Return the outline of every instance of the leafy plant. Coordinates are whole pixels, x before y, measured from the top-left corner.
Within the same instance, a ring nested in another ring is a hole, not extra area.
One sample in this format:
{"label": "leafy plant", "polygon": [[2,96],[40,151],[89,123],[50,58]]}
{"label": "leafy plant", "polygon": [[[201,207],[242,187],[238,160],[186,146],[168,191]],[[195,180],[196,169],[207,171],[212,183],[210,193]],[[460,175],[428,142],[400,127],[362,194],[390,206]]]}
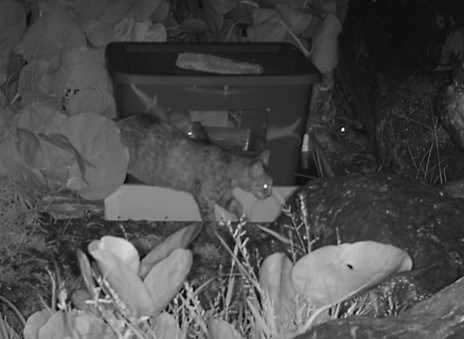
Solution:
{"label": "leafy plant", "polygon": [[119,137],[117,125],[111,120],[99,115],[91,113],[80,114],[69,117],[57,111],[40,105],[34,104],[17,115],[16,123],[11,128],[17,135],[10,134],[9,138],[0,144],[0,158],[4,159],[0,174],[15,174],[20,179],[26,180],[31,186],[40,187],[46,187],[49,181],[64,182],[64,187],[77,191],[81,196],[87,199],[103,199],[118,188],[124,182],[128,160],[128,152],[122,145]]}
{"label": "leafy plant", "polygon": [[[2,126],[9,130],[0,139],[0,174],[14,176],[34,187],[53,189],[66,187],[77,192],[83,198],[96,200],[105,198],[122,184],[126,173],[128,154],[120,142],[116,125],[107,118],[116,118],[116,110],[105,65],[104,48],[108,42],[115,40],[166,41],[166,31],[164,26],[154,20],[163,21],[169,13],[169,2],[163,0],[98,2],[81,0],[67,3],[52,1],[39,2],[38,12],[30,11],[31,24],[26,28],[26,7],[16,1],[0,1],[2,24],[8,25],[0,37],[0,51],[0,83],[5,94],[12,88],[17,91],[16,96],[9,101],[0,101],[16,114],[13,122],[2,119]],[[15,53],[20,54],[25,62],[17,78],[10,71],[15,60],[10,57]]]}
{"label": "leafy plant", "polygon": [[443,45],[442,50],[440,61],[441,65],[451,67],[460,60],[462,60],[464,56],[464,30],[461,26],[452,31],[447,34],[446,39]]}
{"label": "leafy plant", "polygon": [[266,258],[261,264],[258,277],[254,274],[245,245],[247,240],[241,241],[242,234],[240,229],[233,234],[237,244],[233,251],[228,249],[243,278],[247,281],[249,295],[246,298],[250,316],[254,325],[254,337],[291,338],[298,334],[303,333],[313,325],[329,319],[329,309],[341,302],[361,294],[397,273],[412,269],[412,260],[406,252],[393,246],[370,241],[366,241],[349,244],[342,244],[335,246],[326,246],[310,252],[294,263],[283,253],[276,253]]}
{"label": "leafy plant", "polygon": [[7,83],[9,75],[7,71],[8,66],[12,58],[15,46],[21,41],[26,29],[26,14],[23,8],[19,2],[11,0],[5,0],[0,2],[0,78],[0,84]]}
{"label": "leafy plant", "polygon": [[[109,236],[91,242],[88,247],[89,254],[95,261],[95,265],[91,265],[86,255],[78,250],[78,259],[86,289],[75,291],[72,296],[73,308],[68,302],[65,290],[58,293],[58,306],[37,312],[28,319],[24,332],[25,338],[72,337],[77,335],[84,338],[125,338],[132,337],[143,338],[202,337],[219,338],[290,338],[305,331],[313,325],[330,319],[329,310],[338,303],[366,291],[396,273],[411,269],[412,263],[407,253],[392,246],[368,241],[320,248],[307,254],[293,264],[284,253],[275,253],[263,261],[258,272],[253,269],[246,247],[247,239],[241,225],[234,232],[235,246],[232,250],[226,247],[232,257],[232,265],[223,285],[224,289],[214,301],[210,310],[205,312],[197,297],[206,284],[194,291],[189,284],[184,282],[192,264],[192,253],[185,249],[198,233],[202,225],[196,224],[182,229],[171,235],[140,260],[136,249],[125,239]],[[339,315],[332,310],[332,317]]]}
{"label": "leafy plant", "polygon": [[316,306],[323,306],[336,304],[348,298],[359,294],[376,285],[397,273],[410,270],[412,266],[412,260],[406,252],[393,246],[370,241],[362,241],[351,244],[342,244],[322,247],[311,252],[296,262],[291,272],[291,278],[296,291],[299,295],[304,296],[307,301]]}
{"label": "leafy plant", "polygon": [[58,310],[46,309],[37,312],[28,319],[24,332],[25,338],[49,338],[53,337],[70,338],[77,336],[87,338],[101,337],[106,338],[126,338],[132,336],[140,338],[164,338],[173,333],[180,333],[178,326],[171,316],[163,311],[180,290],[192,264],[192,253],[188,250],[184,249],[197,235],[201,226],[197,224],[183,228],[166,239],[163,243],[156,247],[141,260],[136,250],[131,243],[121,238],[106,236],[89,244],[88,249],[89,253],[95,260],[98,268],[93,270],[87,257],[83,252],[78,251],[78,259],[87,290],[79,290],[73,296],[74,305],[78,308],[71,309],[63,298],[58,305]]}
{"label": "leafy plant", "polygon": [[[211,40],[258,41],[292,41],[309,57],[306,40],[314,39],[311,55],[316,66],[323,65],[316,60],[331,60],[335,62],[324,66],[323,72],[336,66],[336,36],[340,26],[333,7],[296,0],[255,2],[238,0],[189,2],[187,12],[165,0],[135,1],[95,1],[82,0],[71,2],[45,1],[37,3],[37,10],[28,10],[16,1],[1,1],[2,13],[8,13],[8,34],[0,35],[0,44],[8,46],[0,58],[0,78],[4,93],[14,90],[16,95],[5,103],[12,112],[16,113],[18,124],[10,124],[8,136],[0,141],[0,174],[15,175],[32,186],[46,188],[67,187],[87,199],[102,199],[112,193],[122,182],[127,157],[114,132],[115,128],[108,121],[97,118],[94,114],[110,118],[116,117],[116,109],[105,67],[104,48],[109,41],[167,41],[179,34],[198,34],[188,31],[193,26],[208,27],[215,35]],[[10,72],[13,52],[21,56],[25,63],[17,76]],[[219,32],[227,28],[227,37],[221,37]],[[31,20],[27,27],[25,20],[28,13]],[[315,24],[324,21],[324,25]]]}

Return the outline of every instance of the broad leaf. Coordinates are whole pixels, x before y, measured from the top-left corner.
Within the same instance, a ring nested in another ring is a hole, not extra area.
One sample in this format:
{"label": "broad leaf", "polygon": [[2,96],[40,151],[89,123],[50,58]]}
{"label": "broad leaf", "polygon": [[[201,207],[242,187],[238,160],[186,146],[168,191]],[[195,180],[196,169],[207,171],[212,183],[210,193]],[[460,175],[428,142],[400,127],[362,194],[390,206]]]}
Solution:
{"label": "broad leaf", "polygon": [[162,23],[153,23],[149,20],[142,22],[138,22],[130,17],[126,17],[117,24],[116,28],[116,32],[114,38],[119,41],[141,41],[162,42],[166,42],[167,38],[167,33],[165,28]]}
{"label": "broad leaf", "polygon": [[342,30],[342,26],[338,18],[332,14],[328,14],[325,18],[322,25],[314,34],[311,53],[312,61],[321,73],[325,73],[335,69],[338,64],[338,36]]}
{"label": "broad leaf", "polygon": [[[10,62],[10,58],[11,54],[9,49],[7,48],[5,43],[3,43],[0,39],[0,84],[4,84],[7,82],[8,76],[8,66]],[[3,93],[0,93],[0,103],[3,102]]]}
{"label": "broad leaf", "polygon": [[50,85],[50,79],[54,66],[47,62],[37,60],[28,63],[21,69],[18,84],[18,93],[21,97],[23,105],[27,106],[30,104],[38,104],[48,102],[53,102],[57,110],[60,109],[57,98],[56,98]]}
{"label": "broad leaf", "polygon": [[60,127],[67,118],[64,114],[60,113],[60,112],[41,104],[33,104],[24,108],[19,114],[18,123],[18,127],[22,128],[27,129],[37,134],[42,133],[46,134],[58,132]]}
{"label": "broad leaf", "polygon": [[282,42],[286,40],[287,32],[283,26],[278,21],[270,20],[259,24],[248,27],[247,32],[249,40],[253,42]]}
{"label": "broad leaf", "polygon": [[289,258],[283,253],[274,253],[266,258],[261,265],[259,272],[259,279],[261,287],[265,290],[271,301],[274,308],[274,315],[279,328],[284,325],[289,325],[296,308],[296,294],[291,279],[291,272],[293,265]]}
{"label": "broad leaf", "polygon": [[94,339],[111,339],[115,337],[115,333],[111,329],[102,319],[88,313],[76,310],[71,310],[73,311],[65,312],[59,311],[52,314],[44,325],[38,330],[38,335],[33,338],[42,339],[48,339],[52,338],[69,339],[79,338]]}
{"label": "broad leaf", "polygon": [[92,163],[84,158],[75,147],[74,147],[66,136],[60,133],[54,133],[47,135],[43,133],[39,133],[38,137],[47,142],[72,154],[74,158],[77,163],[79,170],[79,175],[78,179],[86,184],[85,187],[88,185],[87,181],[85,180],[86,168],[88,166],[93,167]]}
{"label": "broad leaf", "polygon": [[[55,133],[59,133],[60,127],[67,118],[64,114],[40,104],[34,104],[27,107],[20,112],[17,124],[19,128],[30,131],[36,135],[39,140],[38,135],[41,134],[47,135]],[[57,177],[51,172],[66,169],[68,165],[72,160],[73,154],[66,149],[60,148],[49,142],[42,140],[40,142],[40,148],[37,149],[31,167],[37,168],[54,177]]]}
{"label": "broad leaf", "polygon": [[59,62],[60,55],[61,51],[67,48],[78,48],[86,45],[86,40],[85,35],[80,26],[76,23],[72,17],[63,10],[55,10],[44,15],[31,26],[24,36],[22,49],[24,58],[29,62],[35,60],[39,60],[47,62]]}
{"label": "broad leaf", "polygon": [[59,311],[52,314],[46,323],[39,329],[37,339],[59,338],[66,339],[71,339],[75,331],[67,325],[67,313]]}
{"label": "broad leaf", "polygon": [[21,41],[26,29],[26,13],[23,6],[18,1],[8,0],[0,1],[0,84],[7,82],[10,71],[9,71],[8,67],[12,58],[13,52],[17,44]]}
{"label": "broad leaf", "polygon": [[156,315],[163,311],[169,302],[176,296],[183,284],[190,270],[192,263],[192,254],[189,250],[181,249],[180,248],[175,250],[167,257],[154,266],[145,278],[144,283],[154,303],[155,307],[149,315]]}
{"label": "broad leaf", "polygon": [[99,17],[99,21],[100,21],[106,24],[115,24],[122,20],[122,19],[128,15],[132,7],[136,0],[114,0],[111,7],[107,8],[107,9],[103,15]]}
{"label": "broad leaf", "polygon": [[153,321],[155,330],[156,338],[175,338],[177,339],[186,338],[185,332],[183,335],[177,320],[170,314],[166,312],[163,312],[157,316]]}
{"label": "broad leaf", "polygon": [[[95,284],[93,271],[88,257],[79,247],[76,251],[76,255],[78,262],[81,275],[87,289],[82,289],[77,291],[85,291],[86,299],[94,298],[98,295],[96,283]],[[74,295],[78,295],[82,296],[82,293],[73,292],[73,301],[75,300]],[[81,303],[83,305],[82,309],[87,307]]]}
{"label": "broad leaf", "polygon": [[142,278],[146,276],[151,269],[160,261],[165,258],[174,250],[178,248],[186,248],[196,237],[199,234],[203,227],[202,223],[198,223],[185,227],[172,234],[168,237],[162,242],[153,248],[142,260],[139,274]]}
{"label": "broad leaf", "polygon": [[312,15],[305,12],[296,8],[291,8],[284,6],[277,6],[277,10],[285,23],[290,29],[294,33],[298,35],[303,33],[307,29],[310,24],[312,20]]}
{"label": "broad leaf", "polygon": [[109,118],[116,118],[117,115],[114,98],[107,92],[107,82],[105,81],[93,86],[81,90],[66,101],[65,110],[68,115],[74,115],[89,112],[93,112],[99,115]]}
{"label": "broad leaf", "polygon": [[164,24],[160,23],[153,23],[155,24],[150,24],[146,33],[145,32],[144,40],[142,41],[153,42],[166,42],[167,40],[167,32],[165,27]]}
{"label": "broad leaf", "polygon": [[74,10],[76,14],[80,17],[84,19],[97,19],[108,11],[112,6],[115,0],[101,0],[97,1],[93,0],[74,0]]}
{"label": "broad leaf", "polygon": [[110,284],[111,288],[115,290],[117,294],[129,307],[132,312],[132,316],[138,317],[153,314],[155,307],[154,301],[152,299],[144,284],[137,274],[132,271],[118,256],[108,250],[95,248],[93,246],[89,246],[89,253],[97,262],[102,275]]}
{"label": "broad leaf", "polygon": [[103,47],[114,40],[114,24],[107,24],[97,20],[87,20],[82,22],[82,27],[86,34],[87,38],[92,46],[99,47]]}
{"label": "broad leaf", "polygon": [[269,9],[257,8],[252,11],[252,20],[254,25],[257,25],[265,22],[270,20],[275,21],[279,21],[280,17],[278,13],[275,9]]}
{"label": "broad leaf", "polygon": [[40,146],[34,160],[33,167],[41,170],[44,174],[60,180],[66,179],[68,188],[77,190],[82,197],[91,200],[97,200],[105,198],[121,186],[125,178],[129,156],[126,148],[122,146],[116,123],[111,120],[93,113],[79,114],[68,118],[60,113],[39,105],[31,105],[19,115],[18,126],[42,136]]}
{"label": "broad leaf", "polygon": [[136,0],[135,3],[133,10],[133,18],[138,22],[142,22],[147,20],[152,14],[161,4],[163,2],[165,2],[165,0]]}
{"label": "broad leaf", "polygon": [[[67,49],[63,52],[62,61],[59,68],[52,74],[50,79],[51,85],[51,92],[57,97],[62,97],[67,89],[78,90],[82,90],[88,88],[92,88],[98,95],[102,96],[107,91],[108,77],[104,59],[104,48],[98,48],[91,49],[87,48],[81,48],[79,49]],[[103,88],[94,87],[101,84],[105,84]]]}
{"label": "broad leaf", "polygon": [[122,262],[134,273],[138,274],[139,268],[140,260],[138,252],[131,242],[119,237],[111,236],[104,236],[99,240],[95,240],[90,243],[88,247],[89,251],[90,252],[98,250],[103,250],[108,251],[114,254],[119,257]]}
{"label": "broad leaf", "polygon": [[25,10],[23,6],[20,2],[11,0],[4,0],[0,2],[0,45],[4,43],[9,51],[15,48],[17,44],[21,41],[26,29],[26,14]]}
{"label": "broad leaf", "polygon": [[209,1],[205,0],[203,4],[204,8],[203,9],[204,19],[205,21],[212,30],[216,33],[223,29],[224,23],[224,15],[218,12],[210,5]]}
{"label": "broad leaf", "polygon": [[149,19],[152,22],[157,23],[161,23],[165,21],[168,17],[171,9],[170,2],[165,0],[162,0],[160,4],[156,9],[157,10],[153,11]]}
{"label": "broad leaf", "polygon": [[87,312],[74,310],[70,312],[73,319],[72,323],[74,327],[76,333],[79,338],[92,339],[114,339],[116,335],[109,325],[104,322],[102,318]]}
{"label": "broad leaf", "polygon": [[38,311],[32,314],[27,320],[23,333],[25,339],[37,339],[39,330],[49,319],[52,315],[52,314],[49,310],[43,309],[45,310]]}
{"label": "broad leaf", "polygon": [[336,246],[326,246],[315,250],[299,260],[292,269],[291,277],[297,293],[305,298],[311,305],[318,306],[331,305],[362,292],[376,285],[397,273],[410,270],[412,266],[412,260],[406,252],[391,245],[387,245],[371,241],[363,241],[350,244],[343,244]]}
{"label": "broad leaf", "polygon": [[[86,160],[92,164],[92,167],[86,167],[85,178],[90,185],[77,193],[84,198],[91,200],[97,200],[105,198],[121,186],[125,179],[129,157],[127,149],[123,147],[118,132],[119,131],[115,122],[99,115],[92,113],[84,113],[70,117],[64,122],[60,128],[60,132],[66,135],[74,146]],[[70,167],[70,178],[78,176],[80,171],[77,161]]]}
{"label": "broad leaf", "polygon": [[239,0],[203,0],[208,3],[214,11],[220,15],[224,15],[228,13],[237,7],[239,3]]}
{"label": "broad leaf", "polygon": [[224,320],[212,319],[208,322],[208,337],[216,339],[216,338],[227,339],[239,339],[243,338],[237,330],[229,323]]}
{"label": "broad leaf", "polygon": [[35,161],[35,158],[39,150],[40,146],[40,142],[36,135],[27,129],[23,129],[17,126],[16,130],[16,134],[18,142],[17,142],[19,153],[26,164],[29,166],[33,165]]}
{"label": "broad leaf", "polygon": [[284,41],[288,33],[280,22],[281,19],[279,13],[274,9],[267,9],[257,8],[252,11],[252,16],[253,24],[247,28],[247,34],[250,41],[257,42],[277,42]]}

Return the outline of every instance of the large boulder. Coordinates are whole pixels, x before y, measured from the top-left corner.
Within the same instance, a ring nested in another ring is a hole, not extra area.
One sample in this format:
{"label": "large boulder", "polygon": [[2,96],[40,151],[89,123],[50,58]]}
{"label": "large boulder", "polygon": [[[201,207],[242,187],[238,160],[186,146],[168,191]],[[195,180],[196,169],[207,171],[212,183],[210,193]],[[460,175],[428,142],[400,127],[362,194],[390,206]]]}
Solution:
{"label": "large boulder", "polygon": [[441,291],[429,299],[418,304],[409,310],[395,317],[387,317],[380,319],[376,319],[367,317],[353,316],[345,319],[330,321],[315,327],[305,333],[294,338],[297,339],[310,339],[314,338],[321,339],[335,339],[340,338],[347,339],[352,338],[379,339],[377,338],[406,339],[439,339],[464,338],[464,305],[462,302],[462,296],[464,293],[464,278],[460,280]]}
{"label": "large boulder", "polygon": [[287,202],[287,210],[269,228],[290,239],[295,246],[291,246],[268,234],[255,237],[252,246],[258,249],[262,258],[274,252],[283,251],[296,258],[305,254],[295,249],[300,245],[305,247],[308,242],[307,237],[308,233],[313,249],[324,246],[340,243],[352,243],[365,240],[370,240],[393,245],[408,252],[413,261],[414,280],[420,285],[420,289],[434,293],[455,281],[461,276],[464,268],[464,200],[451,197],[443,189],[421,181],[387,173],[377,173],[368,175],[349,175],[326,179],[312,180],[295,192]]}

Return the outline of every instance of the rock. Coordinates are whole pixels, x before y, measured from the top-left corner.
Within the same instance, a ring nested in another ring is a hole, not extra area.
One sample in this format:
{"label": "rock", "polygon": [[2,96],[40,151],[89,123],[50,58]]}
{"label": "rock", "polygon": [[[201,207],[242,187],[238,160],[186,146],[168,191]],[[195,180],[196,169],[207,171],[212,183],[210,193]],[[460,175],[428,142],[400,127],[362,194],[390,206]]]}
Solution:
{"label": "rock", "polygon": [[452,197],[457,198],[464,198],[464,180],[455,180],[446,183],[442,185],[442,188],[444,192],[445,192]]}
{"label": "rock", "polygon": [[440,182],[464,178],[464,153],[442,124],[442,120],[438,118],[437,110],[435,106],[435,101],[442,87],[449,82],[449,72],[425,72],[413,75],[393,85],[386,96],[377,102],[376,111],[376,151],[378,159],[384,169],[412,178],[420,177],[430,182]]}
{"label": "rock", "polygon": [[464,150],[464,70],[461,66],[454,70],[453,74],[452,81],[440,91],[437,100],[437,112],[440,117],[445,128],[457,144]]}
{"label": "rock", "polygon": [[367,317],[355,316],[339,320],[330,321],[320,325],[316,326],[307,332],[294,338],[297,339],[309,339],[313,338],[322,339],[327,338],[334,339],[341,338],[345,339],[352,338],[363,338],[368,339],[389,338],[420,339],[425,338],[429,339],[462,338],[464,335],[464,305],[462,302],[462,296],[464,293],[464,280],[462,277],[460,280],[442,290],[432,297],[418,304],[409,310],[395,317],[387,317],[380,319],[376,319]]}
{"label": "rock", "polygon": [[[303,246],[307,243],[305,225],[308,225],[313,248],[340,243],[351,243],[364,240],[371,240],[393,245],[408,252],[412,259],[415,278],[421,290],[434,293],[455,281],[461,276],[464,268],[464,217],[463,200],[450,197],[439,188],[420,181],[386,173],[376,173],[367,175],[349,175],[311,181],[297,190],[287,202],[289,213],[283,214],[269,227],[283,236],[291,238],[294,244]],[[277,251],[285,251],[291,256],[292,248],[270,235],[256,236],[251,246],[258,249],[262,258]],[[297,257],[302,256],[303,252],[296,252]]]}

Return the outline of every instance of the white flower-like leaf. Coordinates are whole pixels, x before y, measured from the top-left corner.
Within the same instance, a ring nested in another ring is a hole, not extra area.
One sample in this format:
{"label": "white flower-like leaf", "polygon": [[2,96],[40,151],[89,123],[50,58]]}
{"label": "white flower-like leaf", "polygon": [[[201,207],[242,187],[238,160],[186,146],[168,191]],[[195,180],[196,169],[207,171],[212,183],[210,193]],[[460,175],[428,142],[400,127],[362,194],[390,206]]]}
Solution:
{"label": "white flower-like leaf", "polygon": [[162,242],[156,246],[141,260],[141,264],[139,274],[143,279],[153,267],[160,261],[165,258],[173,251],[178,248],[186,248],[191,242],[199,234],[202,229],[202,224],[198,223],[182,228],[169,236]]}
{"label": "white flower-like leaf", "polygon": [[103,236],[100,240],[96,240],[92,241],[89,245],[89,252],[95,249],[105,250],[113,253],[131,269],[135,273],[139,273],[140,259],[138,252],[132,243],[123,238],[112,236]]}
{"label": "white flower-like leaf", "polygon": [[186,278],[190,270],[192,264],[193,258],[191,251],[179,248],[171,252],[170,255],[162,260],[152,268],[146,277],[144,283],[149,292],[150,295],[156,306],[151,314],[156,315],[161,312],[178,292]]}
{"label": "white flower-like leaf", "polygon": [[91,249],[89,245],[89,252],[97,262],[100,270],[104,278],[110,283],[111,287],[117,294],[130,308],[133,312],[133,315],[137,317],[143,315],[150,314],[154,308],[154,303],[150,295],[143,282],[137,274],[116,254],[107,249],[92,246]]}
{"label": "white flower-like leaf", "polygon": [[161,258],[153,267],[146,267],[147,271],[145,280],[139,273],[140,262],[138,252],[132,244],[124,239],[111,236],[106,236],[98,240],[92,241],[88,247],[89,253],[97,262],[104,279],[106,279],[119,298],[123,300],[133,313],[129,315],[136,317],[158,315],[178,292],[187,276],[192,264],[192,253],[188,250],[179,248],[172,250],[168,256]]}
{"label": "white flower-like leaf", "polygon": [[407,252],[394,246],[371,241],[362,241],[351,244],[343,244],[336,246],[327,246],[314,250],[296,262],[292,270],[291,276],[296,292],[303,297],[314,306],[332,305],[369,289],[397,273],[410,270],[412,266],[412,261]]}

